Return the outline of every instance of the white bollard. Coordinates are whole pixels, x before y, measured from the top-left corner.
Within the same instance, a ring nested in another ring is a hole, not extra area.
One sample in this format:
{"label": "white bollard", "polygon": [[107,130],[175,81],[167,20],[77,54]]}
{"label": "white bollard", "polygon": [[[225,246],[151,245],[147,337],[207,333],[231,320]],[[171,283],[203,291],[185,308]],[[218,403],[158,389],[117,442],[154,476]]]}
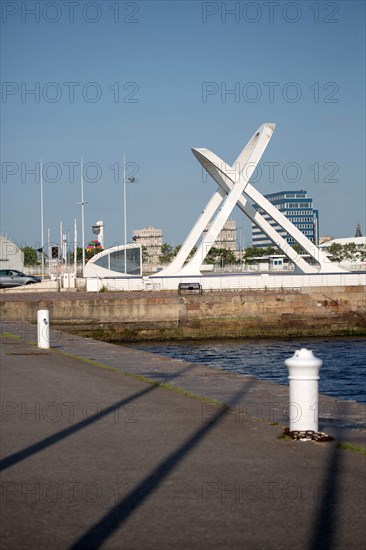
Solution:
{"label": "white bollard", "polygon": [[49,310],[37,310],[37,328],[38,344],[38,348],[46,349],[50,349],[49,336]]}
{"label": "white bollard", "polygon": [[320,359],[315,357],[312,351],[305,348],[295,351],[294,356],[284,361],[289,370],[289,407],[290,431],[305,431],[310,430],[318,433],[318,390],[319,370],[323,363]]}

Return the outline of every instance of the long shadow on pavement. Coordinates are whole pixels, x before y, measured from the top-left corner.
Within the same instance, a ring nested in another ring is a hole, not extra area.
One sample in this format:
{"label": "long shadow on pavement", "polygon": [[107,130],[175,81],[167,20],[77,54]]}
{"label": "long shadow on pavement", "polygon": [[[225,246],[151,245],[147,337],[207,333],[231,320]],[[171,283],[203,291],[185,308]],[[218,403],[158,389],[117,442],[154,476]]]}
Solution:
{"label": "long shadow on pavement", "polygon": [[[0,461],[0,472],[22,461],[56,443],[93,424],[106,416],[111,414],[117,410],[149,393],[159,387],[159,384],[153,383],[152,385],[122,400],[117,402],[97,413],[77,423],[42,440],[1,460]],[[193,365],[190,365],[182,369],[177,374],[169,375],[168,380],[172,380],[177,378],[194,367]]]}
{"label": "long shadow on pavement", "polygon": [[[340,449],[334,444],[332,449],[328,466],[326,471],[323,485],[318,488],[318,506],[314,522],[314,527],[309,546],[309,550],[331,550],[335,547],[338,509],[341,503],[340,500],[339,491],[341,480],[341,463],[342,453]],[[336,430],[334,438],[338,439],[338,434]],[[340,436],[341,430],[338,431]]]}
{"label": "long shadow on pavement", "polygon": [[83,420],[74,425],[69,427],[46,438],[30,446],[7,457],[0,461],[0,471],[4,470],[58,442],[65,438],[70,436],[82,429],[96,422],[120,408],[152,391],[157,386],[151,386],[141,391],[136,393],[129,397],[113,404],[102,411]]}
{"label": "long shadow on pavement", "polygon": [[[224,409],[219,409],[208,422],[207,422],[184,442],[179,448],[174,451],[164,460],[148,475],[143,479],[141,483],[113,508],[96,524],[74,543],[69,550],[90,550],[98,549],[128,518],[144,501],[144,500],[154,492],[164,480],[210,431],[221,419],[228,411]],[[237,403],[237,399],[243,397],[255,381],[251,380],[244,384],[243,388],[233,396],[228,405],[231,406]]]}

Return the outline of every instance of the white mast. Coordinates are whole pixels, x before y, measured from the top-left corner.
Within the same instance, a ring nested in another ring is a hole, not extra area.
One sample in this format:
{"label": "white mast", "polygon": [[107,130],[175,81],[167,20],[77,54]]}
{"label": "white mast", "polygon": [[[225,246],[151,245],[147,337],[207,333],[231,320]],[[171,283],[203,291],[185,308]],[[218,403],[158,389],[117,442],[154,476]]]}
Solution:
{"label": "white mast", "polygon": [[75,279],[77,275],[77,226],[76,217],[74,220],[74,267]]}
{"label": "white mast", "polygon": [[85,262],[85,237],[84,218],[84,204],[85,206],[84,197],[84,192],[83,171],[83,162],[81,157],[81,213],[82,221],[81,219],[82,225],[82,276],[84,276]]}
{"label": "white mast", "polygon": [[51,266],[52,252],[51,239],[50,232],[50,228],[48,228],[47,236],[48,240],[48,248],[47,246],[48,252],[48,270],[49,278],[51,275]]}
{"label": "white mast", "polygon": [[125,246],[124,257],[125,273],[127,273],[126,256],[127,233],[127,217],[126,190],[126,173],[125,168],[126,164],[125,159],[125,154],[124,152],[123,159],[123,173],[124,193],[124,244]]}
{"label": "white mast", "polygon": [[42,264],[41,273],[42,281],[44,278],[44,216],[43,195],[43,167],[42,158],[40,161],[40,192],[41,196],[40,198],[41,220],[41,247],[42,253],[41,260]]}
{"label": "white mast", "polygon": [[60,238],[59,255],[59,260],[61,260],[62,262],[63,256],[63,224],[61,220],[60,225]]}

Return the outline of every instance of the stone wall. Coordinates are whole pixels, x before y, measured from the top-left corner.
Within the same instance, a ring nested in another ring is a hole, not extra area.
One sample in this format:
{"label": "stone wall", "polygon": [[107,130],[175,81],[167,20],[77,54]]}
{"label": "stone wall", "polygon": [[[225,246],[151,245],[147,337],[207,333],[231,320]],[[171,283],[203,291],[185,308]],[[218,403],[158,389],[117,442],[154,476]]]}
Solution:
{"label": "stone wall", "polygon": [[267,291],[209,292],[202,295],[185,293],[180,296],[173,292],[142,293],[64,293],[46,297],[34,296],[25,299],[21,296],[10,299],[2,296],[0,303],[1,319],[6,320],[36,322],[36,309],[49,309],[52,327],[110,341],[131,341],[161,339],[269,337],[348,335],[366,335],[366,299],[365,286],[341,287],[314,288],[292,291]]}

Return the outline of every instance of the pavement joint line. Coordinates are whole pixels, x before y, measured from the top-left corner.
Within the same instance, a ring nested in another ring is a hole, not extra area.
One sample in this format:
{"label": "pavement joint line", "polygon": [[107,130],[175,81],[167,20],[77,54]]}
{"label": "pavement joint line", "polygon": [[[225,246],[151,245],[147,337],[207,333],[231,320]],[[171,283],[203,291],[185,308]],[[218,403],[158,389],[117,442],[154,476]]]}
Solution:
{"label": "pavement joint line", "polygon": [[18,335],[13,333],[6,332],[2,332],[0,335],[0,338],[9,338],[13,340],[18,340],[18,341],[22,338]]}
{"label": "pavement joint line", "polygon": [[347,442],[339,441],[336,445],[337,448],[354,452],[364,455],[366,455],[366,447],[364,447],[360,445],[355,445]]}
{"label": "pavement joint line", "polygon": [[[230,411],[230,407],[226,404],[214,399],[206,398],[206,397],[187,390],[179,386],[174,386],[165,382],[159,382],[144,376],[125,371],[86,357],[61,350],[51,346],[49,350],[71,358],[79,360],[90,365],[123,375],[145,383],[171,391],[202,402],[213,404],[225,410]],[[18,335],[9,333],[5,335],[16,340],[21,339]],[[48,355],[47,351],[36,353],[28,352],[30,353],[40,355]],[[37,345],[37,342],[33,341],[27,341],[32,346]],[[5,352],[6,354],[10,354],[9,352]],[[19,354],[25,354],[20,352],[19,352]]]}
{"label": "pavement joint line", "polygon": [[215,405],[225,410],[230,411],[230,407],[228,405],[217,400],[211,399],[189,391],[179,386],[174,386],[165,382],[158,382],[147,377],[116,368],[94,360],[67,352],[54,348],[50,348],[55,352],[65,356],[77,359],[90,365],[117,373],[151,385],[165,389],[172,392],[180,394],[186,397]]}

